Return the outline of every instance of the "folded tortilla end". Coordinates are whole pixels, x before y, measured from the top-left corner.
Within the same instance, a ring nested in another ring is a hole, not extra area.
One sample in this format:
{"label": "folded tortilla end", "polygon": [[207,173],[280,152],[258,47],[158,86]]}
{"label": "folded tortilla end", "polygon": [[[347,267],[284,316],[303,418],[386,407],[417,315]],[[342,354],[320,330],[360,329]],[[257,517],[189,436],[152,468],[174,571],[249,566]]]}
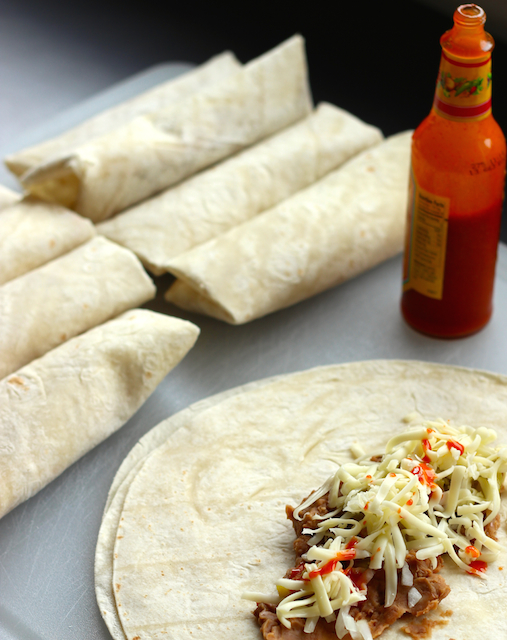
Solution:
{"label": "folded tortilla end", "polygon": [[243,324],[249,321],[250,317],[244,316],[238,318],[228,309],[224,307],[203,292],[197,290],[186,282],[177,278],[164,295],[166,301],[188,311],[201,314],[205,314],[233,325]]}
{"label": "folded tortilla end", "polygon": [[29,193],[46,201],[56,203],[71,209],[75,209],[79,194],[80,188],[80,179],[72,166],[72,159],[67,156],[54,159],[38,167],[29,170],[20,177],[20,181],[23,186]]}
{"label": "folded tortilla end", "polygon": [[4,163],[8,170],[12,173],[18,178],[22,176],[29,168],[27,164],[17,159],[16,155],[13,155],[4,157]]}

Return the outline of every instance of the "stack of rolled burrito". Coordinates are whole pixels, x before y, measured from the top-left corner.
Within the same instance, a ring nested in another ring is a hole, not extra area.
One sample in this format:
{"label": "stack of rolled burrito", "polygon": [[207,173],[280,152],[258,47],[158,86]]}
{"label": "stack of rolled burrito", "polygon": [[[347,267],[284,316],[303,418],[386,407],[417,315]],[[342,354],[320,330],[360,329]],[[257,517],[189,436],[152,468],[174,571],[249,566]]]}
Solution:
{"label": "stack of rolled burrito", "polygon": [[[123,425],[149,396],[170,370],[178,364],[195,343],[200,330],[192,323],[144,309],[132,309],[155,297],[155,287],[135,255],[127,249],[94,234],[93,225],[76,214],[31,201],[0,212],[0,226],[5,213],[16,235],[15,217],[20,218],[20,207],[30,207],[19,226],[26,231],[33,220],[37,220],[33,238],[27,233],[28,245],[33,256],[38,243],[44,255],[52,228],[60,249],[72,242],[79,246],[21,275],[14,276],[0,287],[0,476],[0,517],[42,488],[76,460]],[[18,272],[25,268],[18,253]]]}
{"label": "stack of rolled burrito", "polygon": [[132,251],[155,276],[170,272],[177,278],[165,296],[167,300],[189,310],[204,313],[236,325],[290,305],[350,278],[401,251],[408,179],[409,133],[384,142],[380,131],[337,107],[324,103],[312,110],[303,38],[297,35],[243,67],[227,52],[177,80],[99,116],[52,141],[10,156],[6,161],[30,194],[69,208],[97,224],[96,232]]}

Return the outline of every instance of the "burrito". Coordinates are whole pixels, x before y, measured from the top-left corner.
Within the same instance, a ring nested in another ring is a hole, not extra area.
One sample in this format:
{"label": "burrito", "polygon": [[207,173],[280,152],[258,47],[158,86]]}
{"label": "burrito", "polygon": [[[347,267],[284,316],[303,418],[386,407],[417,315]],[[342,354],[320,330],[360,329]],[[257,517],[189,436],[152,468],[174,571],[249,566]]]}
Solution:
{"label": "burrito", "polygon": [[92,222],[61,206],[44,202],[32,197],[28,197],[4,210],[0,215],[0,285],[50,261],[91,239],[96,234]]}
{"label": "burrito", "polygon": [[20,194],[0,184],[0,210],[11,205],[16,203],[21,198]]}
{"label": "burrito", "polygon": [[72,339],[0,381],[0,517],[36,493],[83,455],[122,426],[144,402],[169,371],[179,363],[196,341],[200,329],[188,322],[146,310],[136,309]]}
{"label": "burrito", "polygon": [[102,220],[172,185],[206,167],[296,122],[309,114],[312,106],[308,82],[303,38],[296,36],[222,80],[166,109],[137,117],[128,124],[78,147],[70,154],[61,156],[35,167],[21,178],[28,191],[50,201],[58,202],[97,222]]}
{"label": "burrito", "polygon": [[233,324],[241,324],[296,303],[359,274],[402,250],[407,201],[411,132],[391,136],[384,142],[360,154],[318,182],[230,231],[171,260],[167,269],[178,278],[166,293],[166,299],[183,308],[212,316]]}
{"label": "burrito", "polygon": [[192,94],[224,78],[235,71],[241,66],[232,53],[226,52],[213,58],[204,64],[174,79],[161,84],[139,95],[94,116],[77,126],[54,138],[12,154],[5,158],[5,164],[16,176],[21,177],[24,173],[58,155],[68,155],[81,145],[126,124],[136,117],[160,110],[187,97]]}
{"label": "burrito", "polygon": [[[462,637],[505,637],[507,622],[501,614],[506,592],[503,570],[507,561],[506,500],[500,492],[507,468],[507,378],[486,372],[421,362],[373,361],[323,367],[260,382],[202,402],[161,423],[138,443],[119,470],[120,482],[114,481],[98,538],[96,561],[96,591],[100,611],[115,640],[160,637],[205,639],[212,634],[221,638],[317,640],[420,637],[432,630],[434,640]],[[389,604],[394,588],[395,604]]]}
{"label": "burrito", "polygon": [[299,190],[312,184],[359,152],[381,141],[383,135],[377,128],[367,125],[342,109],[323,103],[306,119],[264,141],[111,219],[98,225],[98,232],[132,250],[149,270],[157,276],[165,272],[170,259],[222,233],[280,202]]}
{"label": "burrito", "polygon": [[72,337],[81,333],[153,298],[156,292],[155,286],[133,253],[101,237],[97,237],[68,253],[1,286],[0,291],[0,379],[11,373]]}

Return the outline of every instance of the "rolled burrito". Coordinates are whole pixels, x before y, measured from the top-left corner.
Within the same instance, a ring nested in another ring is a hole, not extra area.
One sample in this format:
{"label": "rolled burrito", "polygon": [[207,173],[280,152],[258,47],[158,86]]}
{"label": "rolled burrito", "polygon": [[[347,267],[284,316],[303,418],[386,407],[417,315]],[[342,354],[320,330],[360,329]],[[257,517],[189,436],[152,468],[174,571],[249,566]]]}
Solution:
{"label": "rolled burrito", "polygon": [[95,234],[95,229],[91,221],[61,206],[44,202],[32,197],[28,197],[5,209],[0,215],[0,285],[46,263],[91,239]]}
{"label": "rolled burrito", "polygon": [[72,339],[0,381],[0,517],[36,493],[87,452],[122,426],[144,402],[169,371],[180,362],[196,341],[200,329],[191,323],[147,310],[136,309]]}
{"label": "rolled burrito", "polygon": [[62,204],[97,222],[166,188],[208,166],[307,116],[312,107],[308,82],[303,38],[296,36],[221,81],[166,109],[136,118],[128,124],[77,148],[73,152],[36,167],[22,177],[22,183],[29,191],[45,199]]}
{"label": "rolled burrito", "polygon": [[241,66],[232,53],[226,52],[213,58],[197,68],[174,79],[170,80],[102,112],[59,136],[9,155],[5,160],[5,164],[15,175],[20,176],[27,171],[57,155],[70,154],[76,148],[92,139],[103,135],[129,122],[138,116],[162,109],[222,79],[236,70]]}
{"label": "rolled burrito", "polygon": [[10,189],[0,184],[0,210],[6,207],[10,206],[15,203],[21,199],[21,195]]}
{"label": "rolled burrito", "polygon": [[166,293],[166,299],[185,309],[207,314],[233,324],[241,324],[296,303],[355,276],[402,250],[407,198],[411,131],[392,137],[350,160],[341,168],[273,208],[218,237],[172,260],[168,265],[169,271],[178,278]]}
{"label": "rolled burrito", "polygon": [[98,232],[134,251],[148,269],[158,276],[167,271],[167,263],[174,257],[222,233],[280,202],[299,190],[315,182],[357,153],[381,141],[382,135],[378,129],[368,125],[349,113],[332,105],[323,103],[314,112],[301,122],[164,192],[98,225]]}
{"label": "rolled burrito", "polygon": [[0,379],[11,373],[72,337],[81,333],[153,298],[156,292],[155,286],[133,253],[101,237],[96,237],[73,251],[5,284],[0,287]]}

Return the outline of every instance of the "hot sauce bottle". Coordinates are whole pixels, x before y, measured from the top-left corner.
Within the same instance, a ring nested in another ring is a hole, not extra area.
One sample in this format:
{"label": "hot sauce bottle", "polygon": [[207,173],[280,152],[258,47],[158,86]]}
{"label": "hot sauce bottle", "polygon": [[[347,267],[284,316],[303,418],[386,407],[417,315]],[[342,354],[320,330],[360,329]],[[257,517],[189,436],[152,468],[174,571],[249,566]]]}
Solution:
{"label": "hot sauce bottle", "polygon": [[438,337],[460,337],[476,332],[489,321],[492,311],[492,296],[504,190],[506,153],[505,138],[491,111],[491,54],[494,44],[492,37],[484,31],[485,11],[474,3],[459,6],[453,16],[454,26],[441,37],[442,54],[432,110],[413,134],[412,157],[403,274],[402,312],[405,319],[416,330]]}

